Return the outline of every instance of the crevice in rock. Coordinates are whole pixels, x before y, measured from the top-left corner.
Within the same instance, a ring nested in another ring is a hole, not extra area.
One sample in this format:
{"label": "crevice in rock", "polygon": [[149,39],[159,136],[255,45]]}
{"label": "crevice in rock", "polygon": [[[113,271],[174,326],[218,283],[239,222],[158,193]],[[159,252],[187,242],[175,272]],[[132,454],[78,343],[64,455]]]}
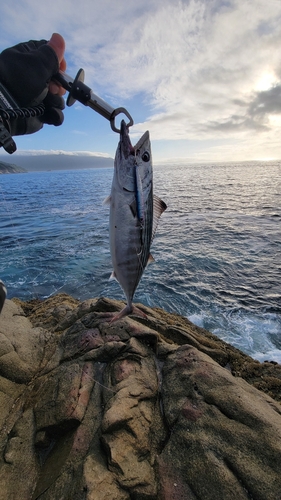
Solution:
{"label": "crevice in rock", "polygon": [[70,453],[73,444],[74,436],[74,429],[63,432],[61,429],[56,428],[47,430],[50,436],[50,443],[47,449],[42,454],[42,449],[40,450],[37,446],[37,452],[39,456],[39,460],[42,464],[41,472],[33,495],[32,500],[36,500],[58,479]]}

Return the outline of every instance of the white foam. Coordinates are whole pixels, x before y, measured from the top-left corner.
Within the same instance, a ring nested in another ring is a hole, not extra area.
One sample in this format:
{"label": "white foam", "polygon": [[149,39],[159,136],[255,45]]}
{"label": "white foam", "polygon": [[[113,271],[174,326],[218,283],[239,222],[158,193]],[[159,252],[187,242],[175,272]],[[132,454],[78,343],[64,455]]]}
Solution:
{"label": "white foam", "polygon": [[[219,338],[239,349],[254,358],[262,362],[266,360],[281,363],[281,351],[278,347],[281,342],[281,330],[280,321],[277,315],[273,314],[257,314],[243,310],[239,310],[234,312],[226,311],[218,307],[212,311],[204,311],[187,316],[195,325],[202,327],[210,331]],[[276,345],[274,340],[276,337]]]}
{"label": "white foam", "polygon": [[188,318],[192,323],[199,327],[204,328],[204,315],[198,314],[191,314],[193,315],[189,315]]}
{"label": "white foam", "polygon": [[277,349],[278,348],[274,348],[272,349],[267,351],[266,353],[262,352],[256,352],[252,354],[252,357],[257,360],[261,362],[268,361],[274,361],[280,364],[281,364],[281,350]]}

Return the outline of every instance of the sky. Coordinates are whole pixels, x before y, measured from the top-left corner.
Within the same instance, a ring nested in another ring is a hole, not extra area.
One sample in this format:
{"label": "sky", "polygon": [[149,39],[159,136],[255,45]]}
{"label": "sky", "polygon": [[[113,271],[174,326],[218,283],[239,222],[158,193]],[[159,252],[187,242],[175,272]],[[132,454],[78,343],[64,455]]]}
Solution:
{"label": "sky", "polygon": [[[31,39],[49,39],[54,31],[60,33],[66,40],[67,74],[74,77],[81,67],[85,72],[85,82],[94,92],[113,107],[125,107],[134,118],[134,125],[129,131],[134,144],[146,130],[150,131],[154,162],[180,161],[187,162],[262,160],[281,158],[281,0],[84,0],[80,3],[73,0],[50,0],[46,3],[35,0],[14,0],[1,5],[0,30],[0,51],[17,43]],[[73,106],[66,108],[64,125],[60,127],[46,126],[38,133],[16,138],[18,153],[71,152],[80,151],[114,157],[119,135],[111,130],[109,122],[90,108],[76,102]]]}

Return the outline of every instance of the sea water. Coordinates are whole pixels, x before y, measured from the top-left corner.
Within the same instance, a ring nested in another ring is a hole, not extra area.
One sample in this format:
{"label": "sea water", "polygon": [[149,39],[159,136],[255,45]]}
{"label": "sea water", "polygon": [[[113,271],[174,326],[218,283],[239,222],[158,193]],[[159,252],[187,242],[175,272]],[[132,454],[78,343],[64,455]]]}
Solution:
{"label": "sea water", "polygon": [[[281,162],[224,163],[200,165],[182,164],[154,165],[154,192],[169,205],[162,217],[151,249],[155,262],[146,268],[133,300],[151,306],[158,306],[170,312],[180,313],[258,360],[274,360],[281,363],[281,197]],[[110,191],[113,173],[112,167],[98,169],[40,172],[0,176],[0,278],[6,283],[9,298],[18,297],[22,299],[45,298],[59,292],[66,292],[81,300],[101,296],[123,299],[124,295],[117,282],[109,281],[111,262],[109,247],[109,208],[102,203]]]}

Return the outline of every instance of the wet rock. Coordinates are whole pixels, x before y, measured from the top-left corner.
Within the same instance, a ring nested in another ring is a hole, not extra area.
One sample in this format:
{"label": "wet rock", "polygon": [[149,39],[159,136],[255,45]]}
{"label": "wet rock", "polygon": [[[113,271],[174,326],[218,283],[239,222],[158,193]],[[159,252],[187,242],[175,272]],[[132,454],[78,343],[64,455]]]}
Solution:
{"label": "wet rock", "polygon": [[80,302],[62,293],[45,301],[7,301],[0,317],[0,500],[104,500],[278,500],[281,489],[281,366],[273,363],[259,363],[180,316],[138,305],[147,315],[147,319],[131,316],[110,324],[111,316],[123,308],[123,303],[103,298]]}

